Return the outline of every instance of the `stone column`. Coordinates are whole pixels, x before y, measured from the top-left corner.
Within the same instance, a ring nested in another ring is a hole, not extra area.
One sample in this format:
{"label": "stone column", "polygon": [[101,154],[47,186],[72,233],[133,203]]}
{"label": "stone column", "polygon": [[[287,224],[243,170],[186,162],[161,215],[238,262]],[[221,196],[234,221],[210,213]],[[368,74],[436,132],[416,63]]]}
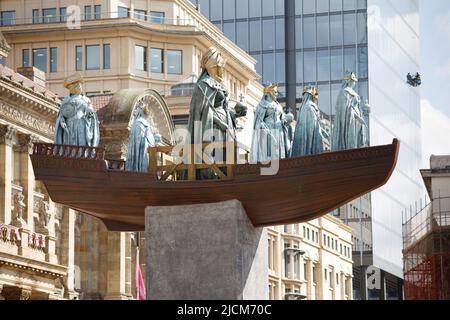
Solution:
{"label": "stone column", "polygon": [[20,184],[23,188],[23,194],[25,197],[25,202],[24,200],[26,206],[23,218],[25,220],[26,224],[30,230],[34,230],[34,221],[33,217],[34,209],[34,200],[35,178],[30,157],[29,156],[32,151],[33,147],[33,143],[38,140],[38,139],[30,135],[19,133],[18,132],[17,137],[18,142],[13,149],[19,153],[20,169],[20,174],[19,178]]}
{"label": "stone column", "polygon": [[13,168],[12,159],[12,150],[13,138],[15,134],[15,130],[12,126],[6,125],[0,125],[0,222],[7,224],[11,224],[11,212],[12,208],[11,204],[12,200],[12,172]]}
{"label": "stone column", "polygon": [[341,296],[341,300],[346,300],[346,280],[345,275],[342,271],[340,274],[340,286]]}
{"label": "stone column", "polygon": [[307,260],[306,263],[306,279],[305,279],[307,282],[307,300],[313,300],[312,293],[313,282],[312,271],[312,265],[311,260]]}
{"label": "stone column", "polygon": [[269,296],[268,275],[268,246],[266,229],[254,228],[247,216],[244,209],[239,201],[234,200],[220,203],[187,206],[165,207],[147,207],[146,212],[147,268],[147,298],[151,300],[203,300],[207,299],[218,300],[267,300]]}
{"label": "stone column", "polygon": [[73,299],[78,297],[78,294],[75,290],[75,224],[76,214],[74,210],[67,208],[62,208],[62,215],[61,234],[62,238],[61,251],[61,259],[60,264],[67,267],[67,275],[64,280],[65,298],[72,300]]}
{"label": "stone column", "polygon": [[107,276],[107,291],[104,300],[124,300],[132,298],[126,294],[126,233],[112,232],[108,232],[108,253]]}

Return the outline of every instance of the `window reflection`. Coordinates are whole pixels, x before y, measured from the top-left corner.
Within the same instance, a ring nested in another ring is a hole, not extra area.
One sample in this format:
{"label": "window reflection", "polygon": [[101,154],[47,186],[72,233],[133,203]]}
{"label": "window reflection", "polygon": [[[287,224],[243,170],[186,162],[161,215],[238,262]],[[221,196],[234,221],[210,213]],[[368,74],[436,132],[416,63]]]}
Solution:
{"label": "window reflection", "polygon": [[44,23],[50,23],[57,22],[57,12],[56,8],[45,8],[47,9],[42,9]]}
{"label": "window reflection", "polygon": [[86,70],[96,70],[100,69],[100,46],[98,45],[87,45],[86,48]]}
{"label": "window reflection", "polygon": [[47,72],[47,49],[43,48],[36,48],[38,49],[33,49],[33,66],[39,69],[44,72]]}
{"label": "window reflection", "polygon": [[316,47],[316,33],[315,18],[313,17],[307,17],[303,19],[303,34],[304,38],[303,40],[304,48],[312,48]]}
{"label": "window reflection", "polygon": [[180,50],[167,50],[167,57],[168,71],[166,71],[170,74],[182,74],[182,51]]}
{"label": "window reflection", "polygon": [[156,48],[152,48],[151,51],[151,71],[154,73],[163,73],[164,71],[163,51],[163,49]]}
{"label": "window reflection", "polygon": [[150,20],[152,23],[159,24],[164,24],[165,22],[165,13],[163,12],[151,11],[150,14]]}
{"label": "window reflection", "polygon": [[136,45],[135,48],[135,66],[136,70],[145,71],[147,71],[147,48],[143,46]]}

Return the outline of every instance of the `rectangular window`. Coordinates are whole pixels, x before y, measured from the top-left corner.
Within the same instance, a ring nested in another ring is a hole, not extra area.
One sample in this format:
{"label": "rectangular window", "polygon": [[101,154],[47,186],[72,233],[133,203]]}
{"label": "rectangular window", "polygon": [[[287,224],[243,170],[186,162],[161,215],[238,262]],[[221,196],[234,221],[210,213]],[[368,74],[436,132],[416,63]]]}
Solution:
{"label": "rectangular window", "polygon": [[102,18],[101,11],[101,5],[95,5],[94,8],[94,17],[96,20],[100,20]]}
{"label": "rectangular window", "polygon": [[43,48],[36,48],[38,49],[33,49],[33,66],[39,69],[44,72],[47,72],[47,49]]}
{"label": "rectangular window", "polygon": [[59,18],[60,22],[66,22],[67,20],[67,11],[65,7],[61,7],[59,10],[60,20]]}
{"label": "rectangular window", "polygon": [[6,65],[6,61],[5,57],[1,56],[0,57],[0,65],[4,65],[2,66]]}
{"label": "rectangular window", "polygon": [[30,55],[29,57],[30,52],[29,49],[23,49],[22,52],[22,67],[29,67],[30,65]]}
{"label": "rectangular window", "polygon": [[35,24],[41,23],[41,21],[39,15],[39,9],[33,9],[32,12],[32,23]]}
{"label": "rectangular window", "polygon": [[261,51],[261,22],[262,21],[259,20],[255,21],[251,21],[249,22],[250,30],[250,51]]}
{"label": "rectangular window", "polygon": [[303,36],[304,36],[303,40],[304,48],[312,48],[316,47],[316,29],[315,18],[313,17],[305,17],[303,20]]}
{"label": "rectangular window", "polygon": [[182,51],[180,50],[167,50],[167,54],[168,70],[167,69],[168,74],[182,74]]}
{"label": "rectangular window", "polygon": [[110,44],[104,44],[103,47],[103,69],[110,69]]}
{"label": "rectangular window", "polygon": [[316,267],[313,267],[312,270],[312,276],[313,280],[312,278],[314,284],[318,283],[317,282],[317,271]]}
{"label": "rectangular window", "polygon": [[303,280],[306,281],[307,279],[307,265],[308,264],[304,263],[303,268]]}
{"label": "rectangular window", "polygon": [[82,50],[82,46],[76,46],[76,69],[77,71],[81,71],[82,69],[83,63]]}
{"label": "rectangular window", "polygon": [[0,16],[1,20],[1,24],[0,25],[6,26],[9,25],[15,25],[16,21],[16,12],[14,11],[3,11]]}
{"label": "rectangular window", "polygon": [[135,66],[136,70],[147,71],[147,48],[145,47],[136,45],[135,48]]}
{"label": "rectangular window", "polygon": [[249,47],[249,43],[248,36],[249,38],[248,31],[248,23],[249,22],[246,21],[242,22],[238,22],[236,23],[236,27],[237,45],[242,49],[246,51],[248,51]]}
{"label": "rectangular window", "polygon": [[42,9],[43,21],[45,23],[51,23],[58,22],[57,13],[57,9],[55,8],[44,8],[46,9]]}
{"label": "rectangular window", "polygon": [[86,48],[86,70],[96,70],[100,69],[100,46],[98,45],[87,45]]}
{"label": "rectangular window", "polygon": [[151,51],[151,72],[154,73],[162,73],[165,71],[164,70],[163,49],[156,48],[152,48]]}
{"label": "rectangular window", "polygon": [[50,47],[50,72],[57,72],[57,49],[56,47],[52,47],[51,49]]}
{"label": "rectangular window", "polygon": [[145,10],[141,10],[135,9],[134,12],[134,18],[137,19],[142,20],[146,20],[146,12]]}
{"label": "rectangular window", "polygon": [[164,24],[165,22],[165,12],[150,11],[150,22],[157,24]]}
{"label": "rectangular window", "polygon": [[84,20],[92,20],[92,6],[84,6]]}
{"label": "rectangular window", "polygon": [[313,52],[304,52],[304,82],[310,83],[312,82],[316,82],[317,77],[316,76],[316,52],[312,51]]}
{"label": "rectangular window", "polygon": [[262,49],[265,50],[271,50],[275,49],[275,29],[274,20],[263,20],[262,23],[262,30],[263,38]]}
{"label": "rectangular window", "polygon": [[118,18],[124,18],[129,17],[129,12],[127,7],[118,6],[118,8],[117,12]]}

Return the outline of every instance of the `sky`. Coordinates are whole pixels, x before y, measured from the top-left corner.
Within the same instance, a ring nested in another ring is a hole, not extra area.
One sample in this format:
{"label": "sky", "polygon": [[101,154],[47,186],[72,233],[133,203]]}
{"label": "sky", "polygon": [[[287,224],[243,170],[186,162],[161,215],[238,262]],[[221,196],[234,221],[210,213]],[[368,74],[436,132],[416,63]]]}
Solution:
{"label": "sky", "polygon": [[432,154],[437,155],[450,155],[450,0],[419,0],[420,4],[420,17],[421,69],[423,84],[421,88],[422,132],[422,141],[423,153],[422,168],[429,168],[429,158]]}

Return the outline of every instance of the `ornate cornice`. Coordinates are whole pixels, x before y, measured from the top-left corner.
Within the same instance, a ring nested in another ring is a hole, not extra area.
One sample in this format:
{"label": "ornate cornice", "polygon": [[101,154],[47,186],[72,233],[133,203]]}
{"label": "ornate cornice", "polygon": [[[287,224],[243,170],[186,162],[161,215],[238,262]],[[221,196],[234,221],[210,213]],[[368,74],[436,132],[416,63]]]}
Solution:
{"label": "ornate cornice", "polygon": [[[0,116],[10,122],[26,128],[34,132],[38,135],[42,135],[52,140],[53,138],[55,128],[54,124],[42,118],[40,119],[33,115],[25,111],[18,106],[14,106],[10,104],[0,101]],[[2,135],[0,135],[0,143],[2,140]]]}

